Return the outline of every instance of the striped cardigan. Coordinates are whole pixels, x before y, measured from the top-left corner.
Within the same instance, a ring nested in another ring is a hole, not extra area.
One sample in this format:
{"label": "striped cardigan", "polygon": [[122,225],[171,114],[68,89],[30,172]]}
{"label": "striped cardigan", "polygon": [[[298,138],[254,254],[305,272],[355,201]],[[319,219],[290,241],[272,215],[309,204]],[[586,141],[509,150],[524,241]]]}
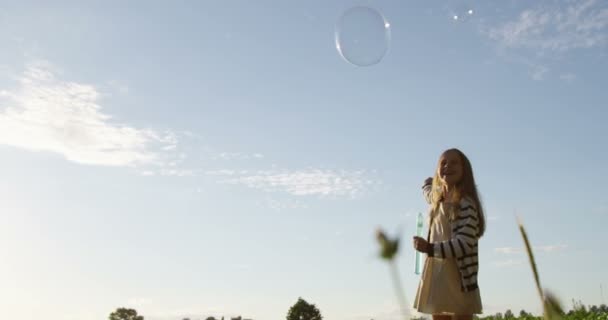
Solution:
{"label": "striped cardigan", "polygon": [[[478,271],[478,241],[479,237],[478,220],[478,213],[472,201],[467,198],[463,198],[460,202],[460,209],[456,219],[450,221],[452,233],[450,240],[430,243],[433,245],[427,256],[442,259],[456,259],[460,274],[461,286],[461,290],[465,292],[472,291],[478,289],[477,277]],[[431,185],[426,184],[423,188],[423,192],[427,202],[431,203]],[[430,227],[429,229],[429,241],[430,239]]]}

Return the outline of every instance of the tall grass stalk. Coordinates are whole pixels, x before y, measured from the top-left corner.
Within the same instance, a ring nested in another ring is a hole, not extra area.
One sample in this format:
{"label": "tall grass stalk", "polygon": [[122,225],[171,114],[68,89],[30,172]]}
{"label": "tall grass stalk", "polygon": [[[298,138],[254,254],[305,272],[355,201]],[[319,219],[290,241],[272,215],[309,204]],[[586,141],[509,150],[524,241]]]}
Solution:
{"label": "tall grass stalk", "polygon": [[537,267],[529,240],[523,224],[518,217],[517,221],[525,246],[526,251],[529,259],[538,293],[540,298],[543,305],[543,311],[545,320],[557,320],[562,319],[564,313],[562,308],[559,302],[555,296],[546,290],[544,292],[541,286]]}

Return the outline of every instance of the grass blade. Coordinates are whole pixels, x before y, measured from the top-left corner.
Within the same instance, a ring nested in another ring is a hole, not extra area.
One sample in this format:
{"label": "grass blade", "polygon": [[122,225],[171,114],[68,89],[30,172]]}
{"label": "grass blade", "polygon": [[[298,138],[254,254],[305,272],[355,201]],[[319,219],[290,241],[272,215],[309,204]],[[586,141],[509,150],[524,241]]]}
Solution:
{"label": "grass blade", "polygon": [[536,264],[535,261],[530,243],[527,234],[523,225],[518,218],[518,224],[522,237],[524,241],[525,247],[533,272],[534,278],[541,301],[544,301],[544,296],[540,282]]}

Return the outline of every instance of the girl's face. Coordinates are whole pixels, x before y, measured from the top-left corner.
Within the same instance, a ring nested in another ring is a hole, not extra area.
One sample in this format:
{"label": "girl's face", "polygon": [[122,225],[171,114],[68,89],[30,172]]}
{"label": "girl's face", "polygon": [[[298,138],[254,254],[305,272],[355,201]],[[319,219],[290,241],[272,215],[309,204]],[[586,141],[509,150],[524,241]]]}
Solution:
{"label": "girl's face", "polygon": [[440,157],[438,171],[438,175],[440,179],[444,185],[454,186],[462,179],[463,173],[463,166],[462,161],[458,153],[452,151],[445,153]]}

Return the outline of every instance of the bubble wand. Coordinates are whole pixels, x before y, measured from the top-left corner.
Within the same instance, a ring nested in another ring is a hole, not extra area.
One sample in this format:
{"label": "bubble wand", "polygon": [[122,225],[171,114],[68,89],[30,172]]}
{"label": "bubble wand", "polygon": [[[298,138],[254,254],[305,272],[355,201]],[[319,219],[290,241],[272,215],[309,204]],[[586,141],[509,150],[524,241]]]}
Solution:
{"label": "bubble wand", "polygon": [[[422,237],[423,229],[423,217],[422,213],[419,213],[417,217],[416,224],[416,234],[418,237]],[[415,254],[415,274],[418,275],[420,274],[422,266],[422,259],[420,251],[416,251]]]}

